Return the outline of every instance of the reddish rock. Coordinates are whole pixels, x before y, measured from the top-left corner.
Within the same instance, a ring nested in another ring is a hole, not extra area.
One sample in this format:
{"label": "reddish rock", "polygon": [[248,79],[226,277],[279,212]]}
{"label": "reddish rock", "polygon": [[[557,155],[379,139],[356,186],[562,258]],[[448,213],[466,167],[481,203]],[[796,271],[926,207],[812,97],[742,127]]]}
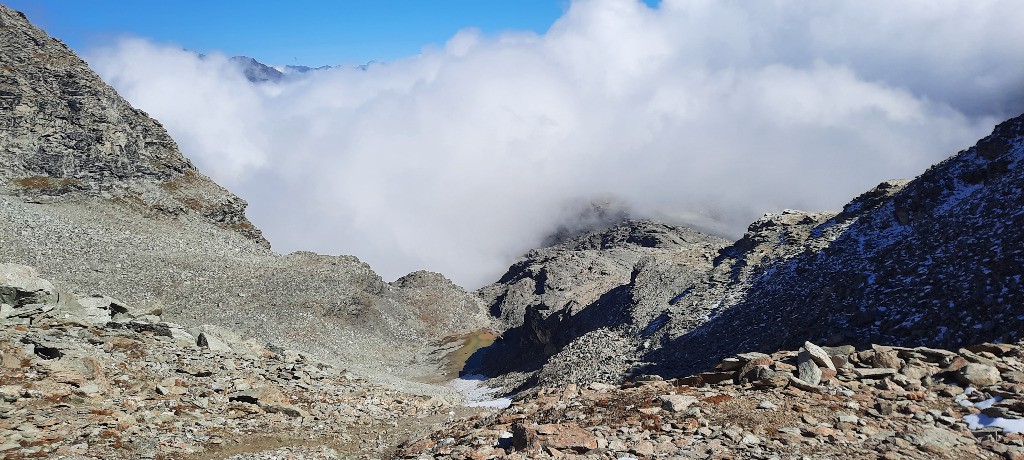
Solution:
{"label": "reddish rock", "polygon": [[699,387],[704,385],[705,383],[702,377],[698,375],[692,376],[678,378],[674,381],[677,386],[684,386]]}
{"label": "reddish rock", "polygon": [[952,360],[952,362],[942,371],[947,372],[953,372],[958,371],[970,362],[962,357],[958,356]]}
{"label": "reddish rock", "polygon": [[534,430],[528,427],[525,423],[520,422],[512,425],[511,428],[511,433],[513,434],[512,443],[513,448],[519,451],[534,451],[540,446],[537,434]]}
{"label": "reddish rock", "polygon": [[557,449],[561,451],[571,451],[577,453],[584,453],[598,446],[597,438],[591,432],[580,427],[574,424],[557,426],[557,430],[553,434],[542,437],[541,442],[548,447]]}

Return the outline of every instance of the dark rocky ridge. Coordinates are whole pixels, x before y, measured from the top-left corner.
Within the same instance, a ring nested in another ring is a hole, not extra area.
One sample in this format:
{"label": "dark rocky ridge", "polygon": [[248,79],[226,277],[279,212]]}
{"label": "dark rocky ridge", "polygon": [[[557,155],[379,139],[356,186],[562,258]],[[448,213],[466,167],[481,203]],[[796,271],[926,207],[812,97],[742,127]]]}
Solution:
{"label": "dark rocky ridge", "polygon": [[[679,373],[702,366],[734,349],[775,350],[809,339],[863,345],[870,342],[909,346],[931,346],[954,348],[982,341],[1019,341],[1024,317],[1018,306],[1024,303],[1021,275],[1024,271],[1024,176],[1020,165],[1024,154],[1024,115],[999,124],[988,138],[934,166],[914,180],[903,183],[885,183],[848,204],[839,215],[815,225],[808,240],[788,244],[794,254],[751,272],[741,297],[724,313],[689,333],[669,341],[648,359]],[[690,350],[697,343],[704,344],[699,357]]]}

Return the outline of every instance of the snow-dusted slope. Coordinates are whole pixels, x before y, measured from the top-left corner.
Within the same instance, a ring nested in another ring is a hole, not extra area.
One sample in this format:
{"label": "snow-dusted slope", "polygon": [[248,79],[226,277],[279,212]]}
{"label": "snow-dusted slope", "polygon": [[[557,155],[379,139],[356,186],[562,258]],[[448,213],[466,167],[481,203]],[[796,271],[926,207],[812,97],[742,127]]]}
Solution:
{"label": "snow-dusted slope", "polygon": [[664,371],[681,371],[701,367],[732,351],[780,349],[806,340],[862,344],[877,343],[955,347],[983,341],[1013,341],[1021,338],[1024,321],[1024,204],[1022,160],[1024,156],[1024,115],[1004,122],[978,144],[938,164],[908,183],[886,183],[848,204],[842,213],[815,226],[806,240],[789,246],[791,255],[760,266],[728,293],[738,300],[694,330],[674,338],[646,357]]}

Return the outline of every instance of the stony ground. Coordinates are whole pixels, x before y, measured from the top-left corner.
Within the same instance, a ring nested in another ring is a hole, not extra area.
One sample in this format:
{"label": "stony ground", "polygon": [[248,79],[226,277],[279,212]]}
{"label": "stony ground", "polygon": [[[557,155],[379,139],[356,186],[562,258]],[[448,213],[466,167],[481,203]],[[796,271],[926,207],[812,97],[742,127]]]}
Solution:
{"label": "stony ground", "polygon": [[620,385],[596,384],[535,388],[504,410],[462,408],[452,398],[413,395],[375,384],[298,352],[244,338],[216,325],[187,328],[162,320],[159,310],[132,308],[111,297],[62,293],[28,267],[0,263],[0,407],[0,454],[5,458],[303,459],[362,458],[780,458],[1024,458],[1024,436],[977,424],[1024,425],[1024,344],[982,344],[955,351],[877,346],[858,351],[849,346],[821,348],[807,342],[799,351],[741,354],[723,360],[714,371],[667,381],[653,375]]}
{"label": "stony ground", "polygon": [[405,444],[398,454],[405,458],[708,458],[719,459],[742,458],[774,459],[793,458],[997,458],[1024,459],[1024,437],[992,427],[969,427],[964,416],[1010,421],[1024,419],[1024,346],[984,344],[953,352],[926,348],[898,348],[878,346],[857,352],[850,347],[821,348],[808,343],[800,352],[784,351],[768,355],[752,352],[727,359],[713,372],[667,381],[655,377],[615,386],[603,384],[541,388],[499,413],[473,416],[422,439]]}
{"label": "stony ground", "polygon": [[0,263],[0,321],[6,325],[0,329],[0,457],[15,458],[388,458],[398,443],[415,432],[472,412],[441,396],[414,396],[372,383],[341,369],[316,361],[306,354],[242,339],[228,330],[209,326],[189,330],[161,319],[156,311],[132,310],[113,298],[98,296],[77,296],[61,293],[27,267]]}

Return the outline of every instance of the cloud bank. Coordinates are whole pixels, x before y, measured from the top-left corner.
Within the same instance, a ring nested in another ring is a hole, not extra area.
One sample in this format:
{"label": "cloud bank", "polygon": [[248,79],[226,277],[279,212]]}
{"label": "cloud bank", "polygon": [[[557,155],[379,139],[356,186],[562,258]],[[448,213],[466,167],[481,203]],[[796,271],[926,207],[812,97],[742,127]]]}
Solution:
{"label": "cloud bank", "polygon": [[250,216],[279,251],[306,250],[357,255],[389,280],[419,268],[442,272],[464,286],[476,287],[496,279],[516,256],[536,245],[594,201],[628,207],[630,215],[698,225],[735,237],[759,214],[784,208],[837,209],[854,196],[888,178],[911,177],[988,133],[995,122],[1024,110],[1024,12],[1011,0],[956,2],[915,1],[775,2],[664,0],[655,10],[635,0],[574,0],[564,15],[543,35],[527,32],[485,36],[472,29],[461,30],[442,47],[427,47],[418,55],[361,69],[337,69],[278,84],[252,85],[221,55],[198,58],[173,46],[129,38],[85,54],[95,70],[133,103],[161,121],[200,169],[250,202]]}

